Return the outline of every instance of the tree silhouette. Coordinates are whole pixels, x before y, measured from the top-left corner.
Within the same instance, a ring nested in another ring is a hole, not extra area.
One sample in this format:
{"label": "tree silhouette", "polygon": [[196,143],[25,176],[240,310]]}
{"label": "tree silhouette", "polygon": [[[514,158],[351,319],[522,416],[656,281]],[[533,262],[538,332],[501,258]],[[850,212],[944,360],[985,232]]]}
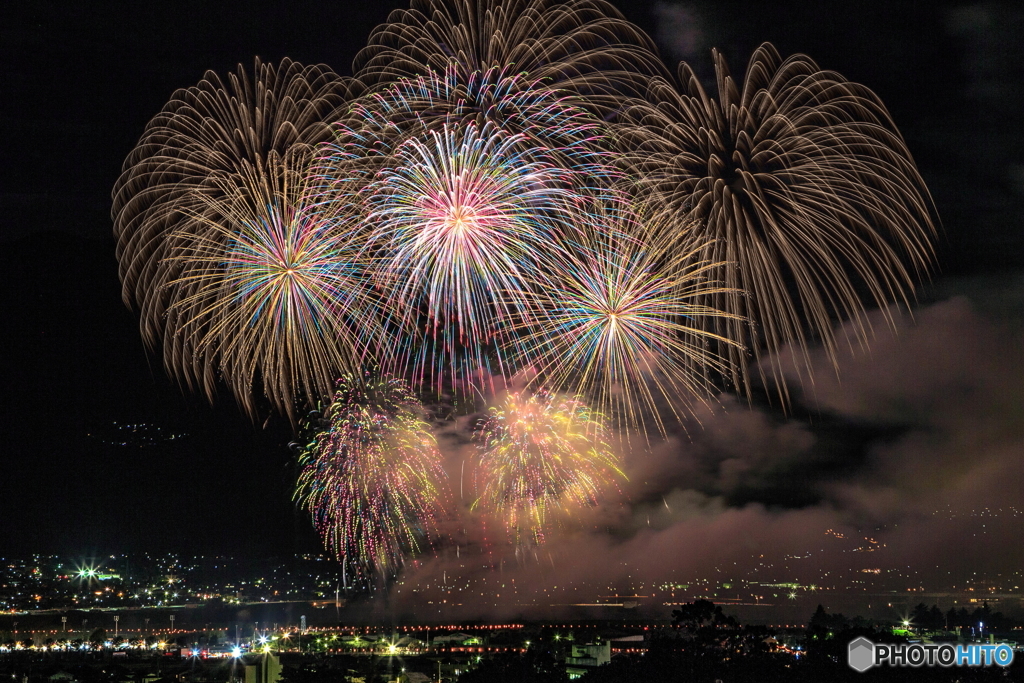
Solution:
{"label": "tree silhouette", "polygon": [[682,627],[689,631],[694,631],[704,626],[706,621],[709,626],[733,628],[737,626],[736,620],[732,617],[724,614],[720,605],[716,606],[712,601],[701,599],[691,603],[687,603],[673,611],[673,625]]}

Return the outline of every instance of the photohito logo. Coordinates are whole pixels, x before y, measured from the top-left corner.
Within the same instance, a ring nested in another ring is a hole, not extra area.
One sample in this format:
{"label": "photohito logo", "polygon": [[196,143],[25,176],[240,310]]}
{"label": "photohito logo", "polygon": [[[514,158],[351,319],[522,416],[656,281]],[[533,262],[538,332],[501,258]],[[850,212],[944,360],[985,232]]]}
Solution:
{"label": "photohito logo", "polygon": [[1008,666],[1013,662],[1014,650],[1007,644],[933,644],[905,643],[877,644],[864,637],[859,637],[849,643],[848,652],[848,662],[850,667],[861,673],[872,667],[886,664],[890,666],[986,666],[991,665]]}

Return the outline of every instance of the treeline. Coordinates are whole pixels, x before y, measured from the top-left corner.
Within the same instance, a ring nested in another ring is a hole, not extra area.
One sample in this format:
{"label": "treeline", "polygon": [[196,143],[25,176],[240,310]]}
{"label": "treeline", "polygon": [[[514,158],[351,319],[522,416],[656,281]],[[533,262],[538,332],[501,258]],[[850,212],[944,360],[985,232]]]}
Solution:
{"label": "treeline", "polygon": [[[908,616],[906,626],[913,631],[952,631],[971,628],[978,629],[982,623],[985,631],[1003,631],[1024,625],[1024,621],[1007,616],[1000,612],[994,612],[986,602],[972,610],[951,608],[944,613],[936,604],[929,607],[924,603],[919,603]],[[866,628],[876,625],[877,621],[858,616],[849,618],[840,613],[829,614],[821,604],[809,620],[809,628],[837,631],[853,628]]]}

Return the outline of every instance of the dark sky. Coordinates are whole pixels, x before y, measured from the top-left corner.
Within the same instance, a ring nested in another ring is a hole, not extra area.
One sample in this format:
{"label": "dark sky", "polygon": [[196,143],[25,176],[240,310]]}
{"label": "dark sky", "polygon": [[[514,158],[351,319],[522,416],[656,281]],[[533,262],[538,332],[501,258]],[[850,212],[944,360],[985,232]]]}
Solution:
{"label": "dark sky", "polygon": [[[146,124],[177,88],[193,85],[208,68],[223,73],[256,55],[271,61],[287,56],[302,62],[323,62],[344,74],[369,31],[400,1],[203,2],[23,2],[6,9],[0,32],[0,135],[5,172],[0,187],[0,368],[3,396],[0,429],[0,554],[35,551],[82,552],[158,549],[271,553],[316,548],[316,540],[290,502],[289,428],[278,419],[256,424],[241,416],[225,392],[213,406],[168,381],[158,358],[146,354],[138,333],[137,316],[122,305],[109,214],[111,189],[123,161]],[[951,291],[981,275],[1010,282],[1021,265],[1024,182],[1022,14],[1009,3],[929,3],[890,0],[836,3],[810,2],[792,9],[765,2],[616,3],[630,19],[656,36],[669,63],[685,59],[707,75],[710,47],[722,48],[737,74],[760,41],[773,41],[784,56],[799,51],[875,90],[887,104],[932,190],[943,226],[935,292]],[[153,425],[130,446],[115,446],[119,423]]]}

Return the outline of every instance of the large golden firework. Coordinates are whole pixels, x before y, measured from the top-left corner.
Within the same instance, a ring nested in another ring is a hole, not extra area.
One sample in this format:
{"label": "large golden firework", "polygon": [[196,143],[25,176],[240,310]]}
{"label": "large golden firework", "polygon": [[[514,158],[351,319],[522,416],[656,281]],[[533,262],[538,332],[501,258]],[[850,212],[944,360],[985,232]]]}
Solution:
{"label": "large golden firework", "polygon": [[[736,83],[719,51],[714,51],[718,96],[709,95],[686,63],[679,66],[680,90],[666,80],[654,79],[646,98],[633,101],[624,114],[620,145],[627,151],[631,170],[650,203],[659,204],[683,223],[697,222],[708,237],[701,261],[721,264],[716,277],[726,288],[707,297],[706,304],[734,315],[713,320],[715,332],[751,350],[762,377],[776,381],[783,400],[787,399],[782,367],[792,361],[798,370],[807,367],[807,350],[813,339],[821,342],[834,361],[840,342],[867,344],[871,334],[863,299],[878,303],[905,302],[932,259],[932,204],[922,178],[885,107],[871,90],[820,68],[804,54],[782,59],[772,45],[764,44],[752,55],[744,81]],[[750,372],[739,346],[727,345],[722,350],[734,360],[732,382],[741,391],[750,391]],[[836,321],[849,319],[856,338],[842,341],[832,332]],[[779,356],[787,346],[792,358]]]}
{"label": "large golden firework", "polygon": [[[251,73],[241,66],[225,80],[210,71],[198,85],[177,91],[163,110],[149,122],[113,191],[113,214],[124,300],[140,309],[142,334],[148,346],[162,348],[166,367],[191,386],[199,386],[211,397],[219,378],[224,377],[245,409],[253,410],[253,383],[258,381],[274,403],[290,412],[295,389],[328,388],[338,363],[323,350],[329,341],[294,332],[286,339],[258,339],[260,332],[235,326],[240,337],[229,339],[233,322],[219,319],[216,312],[239,311],[240,291],[216,283],[218,267],[228,282],[228,268],[217,264],[219,257],[227,262],[245,240],[273,239],[273,230],[292,230],[281,225],[303,215],[295,192],[314,145],[330,137],[330,122],[359,87],[322,66],[304,66],[287,59],[275,66],[257,60]],[[283,319],[272,325],[255,324],[264,330],[301,330],[303,321]],[[251,344],[277,345],[277,350],[240,349]],[[227,299],[210,298],[215,291]]]}

